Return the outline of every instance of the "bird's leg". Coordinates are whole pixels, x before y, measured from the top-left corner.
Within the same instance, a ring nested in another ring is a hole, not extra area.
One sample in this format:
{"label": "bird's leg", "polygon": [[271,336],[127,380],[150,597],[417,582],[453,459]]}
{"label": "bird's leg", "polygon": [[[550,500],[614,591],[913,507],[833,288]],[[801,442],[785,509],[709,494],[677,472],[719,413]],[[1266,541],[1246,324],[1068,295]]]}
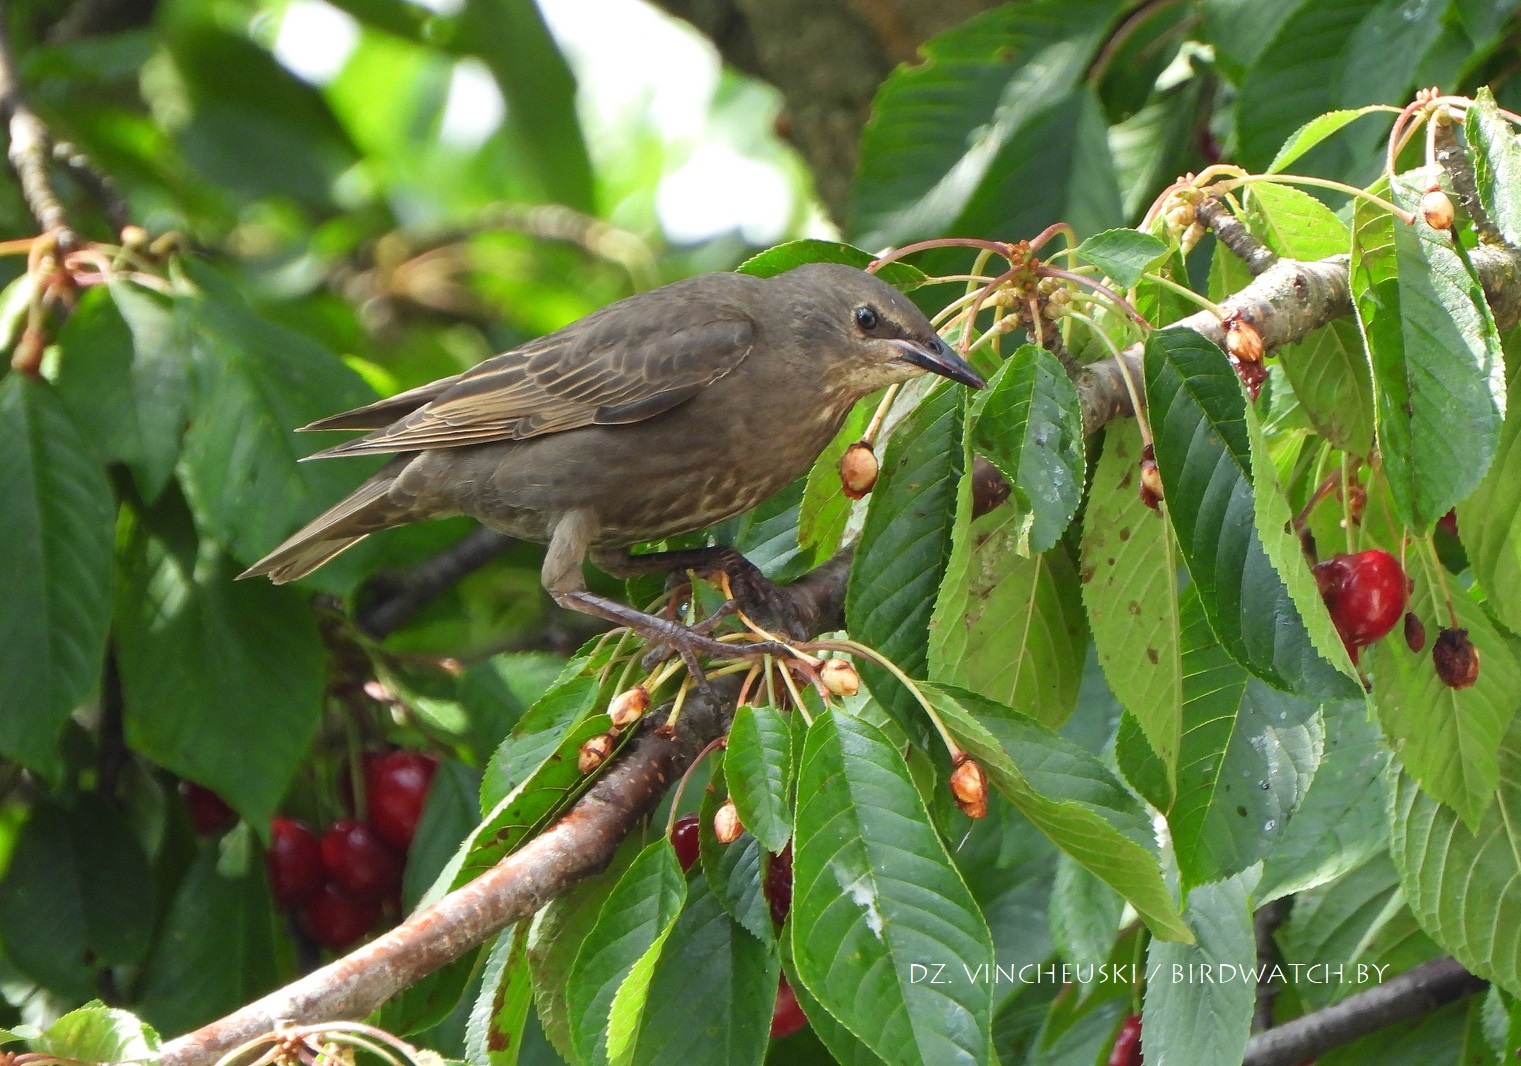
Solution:
{"label": "bird's leg", "polygon": [[577,510],[565,514],[555,526],[541,574],[543,585],[560,606],[622,625],[649,641],[668,644],[680,654],[692,675],[705,690],[709,687],[697,658],[699,654],[731,659],[741,656],[790,654],[784,646],[771,641],[740,645],[726,644],[673,620],[652,615],[591,592],[586,588],[581,568],[583,559],[597,525],[595,515],[591,511]]}
{"label": "bird's leg", "polygon": [[704,578],[721,572],[727,575],[736,606],[747,613],[758,617],[767,627],[799,640],[807,638],[791,600],[756,566],[737,550],[728,546],[710,547],[633,555],[625,550],[612,551],[603,549],[593,549],[592,560],[597,566],[615,577],[629,577],[652,573],[693,571]]}

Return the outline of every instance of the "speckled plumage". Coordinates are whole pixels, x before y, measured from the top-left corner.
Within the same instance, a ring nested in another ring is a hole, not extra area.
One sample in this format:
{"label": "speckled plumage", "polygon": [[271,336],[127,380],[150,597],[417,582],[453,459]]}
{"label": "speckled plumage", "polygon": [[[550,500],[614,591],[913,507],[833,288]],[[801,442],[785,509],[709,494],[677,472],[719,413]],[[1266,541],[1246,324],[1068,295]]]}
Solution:
{"label": "speckled plumage", "polygon": [[[552,543],[543,578],[553,592],[583,588],[579,563],[590,549],[602,560],[631,545],[698,529],[747,510],[804,474],[859,398],[929,368],[980,385],[909,300],[870,274],[837,264],[809,264],[768,280],[736,273],[703,275],[628,298],[521,348],[487,360],[470,371],[305,427],[370,431],[318,455],[399,453],[354,493],[299,531],[243,575],[268,574],[276,583],[300,578],[370,531],[430,518],[464,513],[520,539]],[[863,307],[877,321],[865,329]]]}

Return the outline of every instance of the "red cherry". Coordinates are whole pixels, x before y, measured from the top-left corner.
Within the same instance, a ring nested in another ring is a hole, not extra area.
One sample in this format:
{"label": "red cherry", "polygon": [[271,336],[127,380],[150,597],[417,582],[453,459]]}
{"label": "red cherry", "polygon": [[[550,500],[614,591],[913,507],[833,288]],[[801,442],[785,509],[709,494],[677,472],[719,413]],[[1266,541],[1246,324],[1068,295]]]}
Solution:
{"label": "red cherry", "polygon": [[792,850],[790,840],[780,853],[771,857],[768,863],[764,888],[764,893],[769,903],[771,916],[777,925],[781,925],[789,913],[793,889],[792,862]]}
{"label": "red cherry", "polygon": [[1454,509],[1447,512],[1437,522],[1438,527],[1454,538],[1460,537],[1457,517]]}
{"label": "red cherry", "polygon": [[807,1024],[807,1018],[800,1005],[795,993],[786,980],[785,976],[781,976],[770,1029],[770,1038],[775,1039],[782,1039],[795,1033]]}
{"label": "red cherry", "polygon": [[181,797],[197,834],[204,837],[214,836],[230,826],[235,818],[235,812],[213,791],[193,782],[181,780],[178,787]]}
{"label": "red cherry", "polygon": [[369,822],[386,842],[405,852],[411,845],[437,762],[436,758],[426,753],[404,749],[388,753],[366,763],[366,784]]}
{"label": "red cherry", "polygon": [[323,947],[340,950],[359,940],[377,921],[381,912],[381,904],[377,901],[360,901],[349,897],[333,882],[325,882],[319,891],[301,906],[300,915],[303,927],[314,942]]}
{"label": "red cherry", "polygon": [[265,856],[271,890],[280,905],[293,908],[315,894],[324,881],[321,852],[317,838],[303,822],[277,815],[271,822],[271,845]]}
{"label": "red cherry", "polygon": [[671,841],[678,860],[685,874],[699,857],[699,818],[695,815],[686,815],[676,820],[671,832]]}
{"label": "red cherry", "polygon": [[1142,1066],[1141,1042],[1142,1018],[1137,1014],[1131,1014],[1123,1021],[1107,1062],[1107,1066]]}
{"label": "red cherry", "polygon": [[403,860],[379,835],[371,826],[353,819],[339,819],[328,828],[321,838],[322,863],[330,880],[356,900],[377,900],[393,892],[401,883]]}
{"label": "red cherry", "polygon": [[1396,559],[1382,549],[1371,549],[1352,555],[1338,555],[1317,565],[1314,570],[1317,583],[1338,631],[1349,649],[1369,645],[1390,632],[1402,619],[1408,599],[1409,586],[1406,576]]}

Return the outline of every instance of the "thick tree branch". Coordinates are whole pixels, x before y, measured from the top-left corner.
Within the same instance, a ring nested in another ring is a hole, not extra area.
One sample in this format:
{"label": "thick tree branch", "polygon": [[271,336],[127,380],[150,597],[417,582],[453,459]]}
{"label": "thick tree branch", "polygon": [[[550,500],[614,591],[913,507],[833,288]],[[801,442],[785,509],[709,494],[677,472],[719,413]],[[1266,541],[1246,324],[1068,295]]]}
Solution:
{"label": "thick tree branch", "polygon": [[47,128],[26,102],[23,96],[17,64],[6,27],[0,22],[0,113],[8,120],[9,136],[8,157],[18,176],[25,201],[42,231],[54,233],[60,246],[66,250],[74,244],[74,236],[64,209],[51,185],[49,170],[51,147]]}
{"label": "thick tree branch", "polygon": [[1424,963],[1382,985],[1250,1037],[1242,1066],[1291,1066],[1378,1030],[1429,1013],[1449,1003],[1484,990],[1488,983],[1469,972],[1453,959],[1447,958]]}

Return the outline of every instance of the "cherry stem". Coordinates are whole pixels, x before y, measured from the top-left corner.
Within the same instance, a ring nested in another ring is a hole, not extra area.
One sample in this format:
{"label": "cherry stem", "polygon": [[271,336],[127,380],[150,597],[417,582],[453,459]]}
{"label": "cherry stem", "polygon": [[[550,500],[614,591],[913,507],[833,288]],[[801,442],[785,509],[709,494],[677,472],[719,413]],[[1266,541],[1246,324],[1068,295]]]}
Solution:
{"label": "cherry stem", "polygon": [[1447,580],[1446,569],[1441,562],[1436,550],[1434,539],[1429,532],[1422,537],[1426,547],[1436,574],[1438,584],[1441,589],[1448,615],[1453,629],[1458,628],[1458,621],[1455,610],[1453,598],[1449,584]]}
{"label": "cherry stem", "polygon": [[1340,483],[1343,476],[1342,471],[1338,470],[1327,475],[1318,485],[1305,505],[1295,516],[1293,520],[1293,528],[1297,532],[1303,529],[1315,507],[1332,493]]}
{"label": "cherry stem", "polygon": [[1080,274],[1043,264],[1036,267],[1036,274],[1041,277],[1055,277],[1088,287],[1105,296],[1113,303],[1115,309],[1123,311],[1126,315],[1143,328],[1150,329],[1151,325],[1130,303],[1103,283],[1086,277]]}
{"label": "cherry stem", "polygon": [[965,247],[983,249],[999,255],[1012,263],[1014,249],[1012,245],[1002,242],[973,238],[938,238],[909,244],[883,254],[867,266],[866,270],[871,273],[876,273],[884,266],[907,255],[923,250],[952,247]]}
{"label": "cherry stem", "polygon": [[1152,445],[1154,441],[1146,414],[1140,388],[1134,378],[1128,363],[1117,346],[1092,317],[1069,307],[1065,316],[1085,323],[1093,334],[1108,348],[1118,367],[1132,403],[1134,414],[1142,439],[1143,445]]}
{"label": "cherry stem", "polygon": [[667,839],[672,836],[684,790],[691,775],[706,757],[716,749],[726,746],[727,736],[718,736],[701,749],[679,779],[673,792],[667,820],[666,833]]}
{"label": "cherry stem", "polygon": [[809,650],[834,650],[869,658],[893,674],[921,706],[946,745],[950,756],[953,760],[964,753],[950,733],[944,722],[918,686],[890,659],[870,647],[849,639],[816,641],[804,646]]}

